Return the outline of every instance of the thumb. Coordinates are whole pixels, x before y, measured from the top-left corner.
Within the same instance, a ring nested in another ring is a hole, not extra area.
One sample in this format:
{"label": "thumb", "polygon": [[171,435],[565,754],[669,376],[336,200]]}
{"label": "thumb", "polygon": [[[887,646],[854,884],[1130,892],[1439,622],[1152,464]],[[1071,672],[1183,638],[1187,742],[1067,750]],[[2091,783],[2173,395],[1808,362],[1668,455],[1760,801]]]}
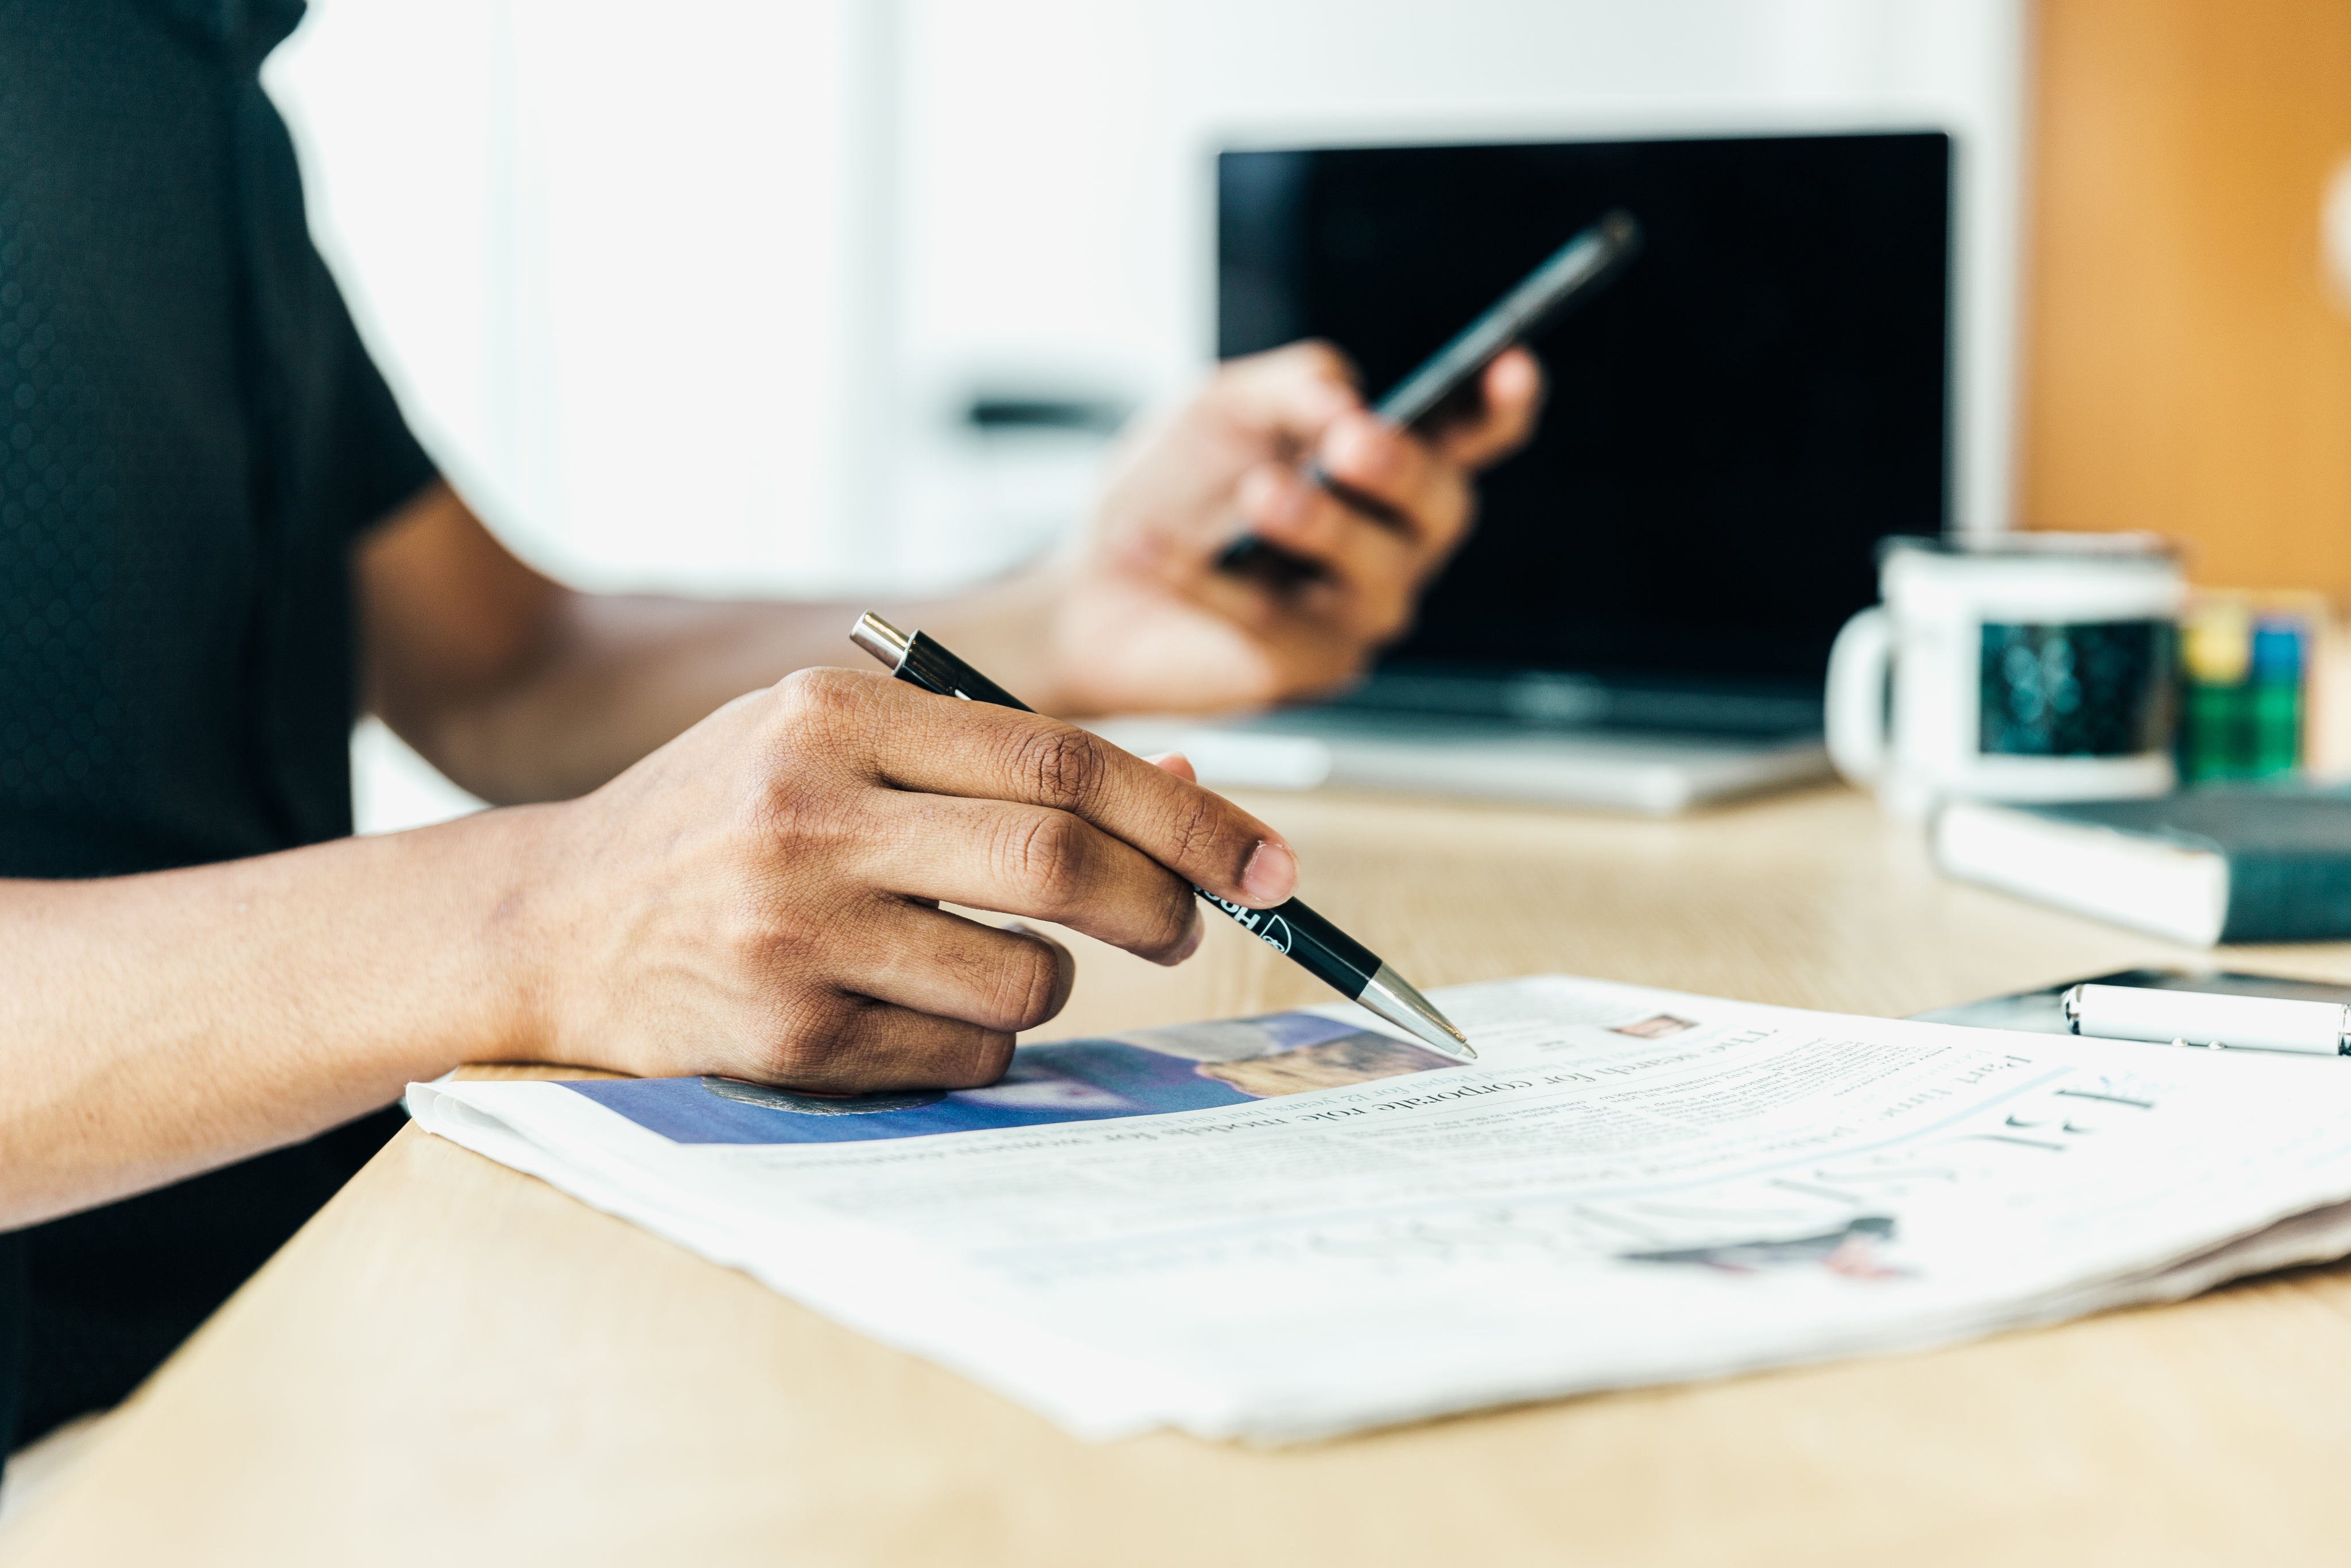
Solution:
{"label": "thumb", "polygon": [[1234,361],[1219,371],[1210,394],[1228,414],[1254,428],[1285,434],[1303,447],[1311,445],[1334,419],[1363,406],[1353,368],[1338,350],[1324,342],[1308,341]]}

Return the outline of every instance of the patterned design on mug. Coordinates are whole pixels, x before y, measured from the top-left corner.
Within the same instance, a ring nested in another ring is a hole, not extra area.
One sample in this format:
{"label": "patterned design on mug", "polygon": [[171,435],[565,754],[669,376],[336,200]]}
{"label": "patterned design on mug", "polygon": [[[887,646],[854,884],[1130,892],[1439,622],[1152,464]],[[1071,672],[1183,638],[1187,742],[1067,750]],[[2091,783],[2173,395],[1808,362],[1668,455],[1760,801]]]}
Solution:
{"label": "patterned design on mug", "polygon": [[2166,622],[2142,620],[2073,624],[1984,624],[1981,629],[1980,701],[1980,750],[1986,755],[2109,757],[2137,755],[2165,748],[2171,726],[2171,628]]}

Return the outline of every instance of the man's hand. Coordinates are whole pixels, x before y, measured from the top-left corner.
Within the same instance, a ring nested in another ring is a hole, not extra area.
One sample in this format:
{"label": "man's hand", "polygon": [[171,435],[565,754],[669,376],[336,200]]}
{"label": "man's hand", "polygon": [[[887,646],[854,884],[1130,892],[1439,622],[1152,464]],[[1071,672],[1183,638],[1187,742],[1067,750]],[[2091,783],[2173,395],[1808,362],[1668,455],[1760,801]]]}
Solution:
{"label": "man's hand", "polygon": [[1165,964],[1187,956],[1202,935],[1192,883],[1257,907],[1291,895],[1296,859],[1272,830],[1187,779],[1180,761],[1156,768],[1050,717],[934,696],[879,674],[816,668],[735,701],[593,793],[561,804],[488,811],[429,828],[142,875],[0,885],[0,1229],[31,1224],[308,1136],[396,1098],[403,1085],[470,1061],[537,1060],[643,1073],[728,1075],[825,1092],[986,1084],[1004,1071],[1015,1031],[1044,1022],[1068,998],[1070,955],[1045,936],[950,915],[942,901],[1062,923]]}
{"label": "man's hand", "polygon": [[1161,963],[1178,963],[1198,946],[1202,920],[1190,885],[1260,908],[1289,898],[1298,878],[1294,855],[1271,829],[1198,786],[1050,717],[935,696],[877,674],[816,668],[736,701],[592,795],[541,812],[519,917],[523,948],[547,956],[529,989],[538,1000],[533,1053],[646,1074],[714,1072],[827,1092],[983,1085],[1002,1073],[1017,1031],[1044,1023],[1066,1002],[1072,977],[1071,955],[1038,932],[987,925],[937,908],[941,901],[1062,924]]}
{"label": "man's hand", "polygon": [[[1481,382],[1482,412],[1425,440],[1385,424],[1365,411],[1344,361],[1326,345],[1302,344],[1228,363],[1190,403],[1133,435],[1104,494],[1095,533],[1051,615],[1049,688],[1061,712],[1225,709],[1326,691],[1358,674],[1376,650],[1408,627],[1418,591],[1461,541],[1474,515],[1473,474],[1516,448],[1531,431],[1541,394],[1541,374],[1531,354],[1512,349],[1489,366]],[[1216,559],[1245,529],[1321,570],[1317,580],[1285,587],[1259,577],[1217,570]],[[1384,516],[1375,517],[1306,480],[1301,469],[1317,458],[1333,478]]]}

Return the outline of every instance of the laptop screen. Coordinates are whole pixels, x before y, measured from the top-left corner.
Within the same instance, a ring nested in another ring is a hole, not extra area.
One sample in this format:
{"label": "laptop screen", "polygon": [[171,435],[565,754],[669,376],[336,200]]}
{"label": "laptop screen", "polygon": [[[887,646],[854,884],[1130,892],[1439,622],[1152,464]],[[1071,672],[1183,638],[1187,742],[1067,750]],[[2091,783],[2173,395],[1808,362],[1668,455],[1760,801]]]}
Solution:
{"label": "laptop screen", "polygon": [[1310,336],[1332,340],[1353,359],[1375,398],[1590,221],[1621,204],[1640,218],[1646,243],[1630,267],[1536,338],[1552,389],[1541,429],[1529,447],[1485,477],[1479,529],[1426,593],[1417,628],[1383,660],[1374,688],[1441,691],[1495,677],[1552,671],[1624,694],[1747,695],[1765,706],[1816,706],[1830,643],[1844,619],[1875,598],[1874,542],[1887,534],[1939,532],[1946,521],[1950,148],[1940,132],[1470,146],[1226,152],[1218,158],[1219,353],[1229,358]]}

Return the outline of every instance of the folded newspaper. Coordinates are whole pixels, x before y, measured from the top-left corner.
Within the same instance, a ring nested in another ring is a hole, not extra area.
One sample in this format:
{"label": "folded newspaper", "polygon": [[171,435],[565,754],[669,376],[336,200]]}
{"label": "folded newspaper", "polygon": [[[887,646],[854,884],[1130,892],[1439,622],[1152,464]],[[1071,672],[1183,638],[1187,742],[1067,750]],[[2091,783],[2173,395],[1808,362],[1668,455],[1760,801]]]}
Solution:
{"label": "folded newspaper", "polygon": [[1476,1065],[1453,1065],[1343,1005],[1023,1048],[1004,1080],[987,1090],[828,1099],[716,1078],[418,1083],[408,1103],[421,1125],[768,1284],[858,1330],[956,1369],[1093,1439],[1168,1426],[1207,1437],[1288,1442],[1489,1406],[1934,1343],[2194,1292],[2237,1275],[2351,1251],[2351,1061],[2216,1052],[1813,1012],[1548,976],[1438,993],[1482,1051]]}

